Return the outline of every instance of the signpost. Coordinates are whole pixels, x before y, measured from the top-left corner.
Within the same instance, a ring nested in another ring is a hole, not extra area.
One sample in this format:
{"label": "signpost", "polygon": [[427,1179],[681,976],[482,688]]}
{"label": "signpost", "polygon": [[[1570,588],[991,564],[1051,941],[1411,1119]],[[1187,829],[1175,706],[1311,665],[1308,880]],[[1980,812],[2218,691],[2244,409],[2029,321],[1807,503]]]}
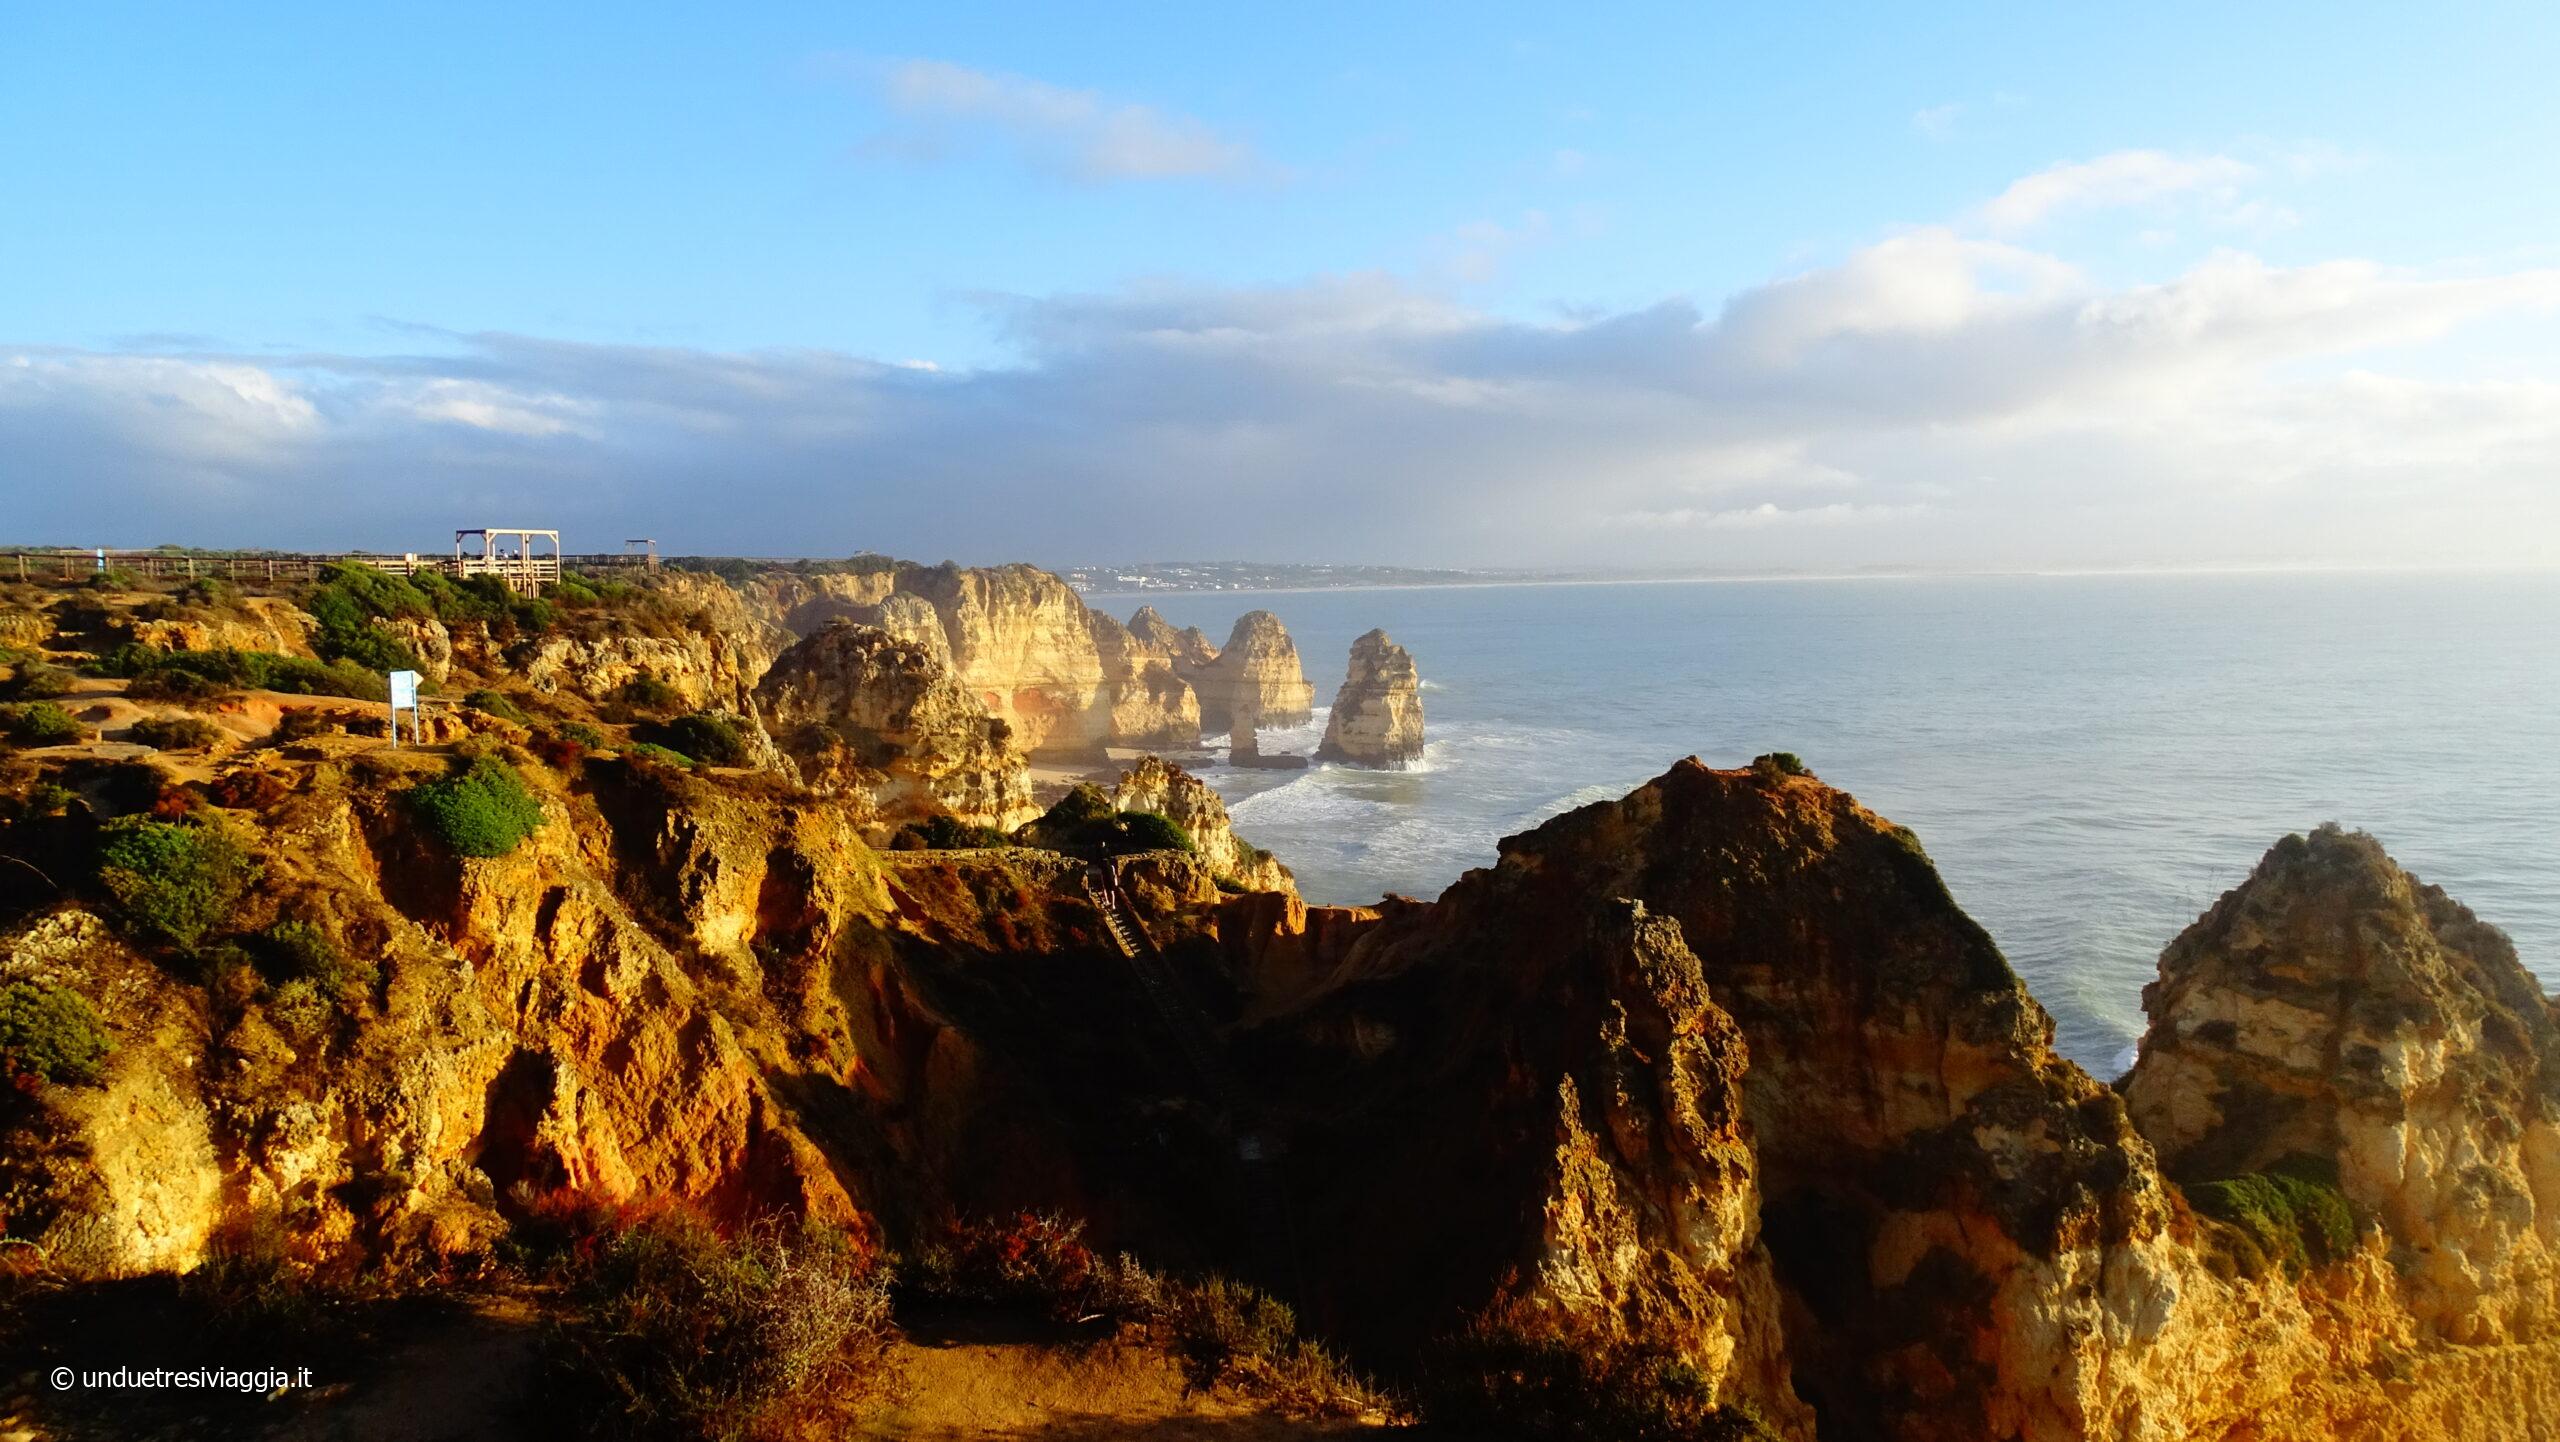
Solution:
{"label": "signpost", "polygon": [[424,744],[418,701],[419,673],[411,670],[397,670],[387,673],[390,715],[390,743],[395,750],[400,744],[400,713],[406,708],[410,717],[410,736],[412,744]]}

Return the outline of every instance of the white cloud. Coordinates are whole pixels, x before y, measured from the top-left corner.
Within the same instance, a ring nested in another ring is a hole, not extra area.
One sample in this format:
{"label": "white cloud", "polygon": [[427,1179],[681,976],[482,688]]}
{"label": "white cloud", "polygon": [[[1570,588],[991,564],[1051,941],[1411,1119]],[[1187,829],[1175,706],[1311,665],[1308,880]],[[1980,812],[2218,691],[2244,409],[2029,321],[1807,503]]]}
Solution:
{"label": "white cloud", "polygon": [[1952,137],[1958,121],[1966,108],[1961,102],[1954,102],[1927,107],[1915,112],[1911,118],[1912,126],[1931,140],[1944,140]]}
{"label": "white cloud", "polygon": [[2110,286],[2049,253],[1933,227],[1893,236],[1834,265],[1744,290],[1711,312],[1682,299],[1551,323],[1493,317],[1379,274],[1249,290],[1157,285],[1104,294],[980,299],[1020,360],[996,369],[930,371],[821,351],[734,353],[447,335],[425,356],[145,356],[0,350],[0,475],[50,479],[9,499],[10,538],[408,546],[496,506],[593,537],[654,534],[675,550],[830,554],[868,546],[931,558],[1071,560],[1179,553],[1462,564],[2045,565],[2317,559],[2363,561],[2560,559],[2560,382],[2464,379],[2432,353],[2414,375],[2397,358],[2475,319],[2546,314],[2560,304],[2560,270],[2426,276],[2357,260],[2289,267],[2223,251],[2156,285]]}
{"label": "white cloud", "polygon": [[2175,195],[2199,193],[2227,198],[2259,174],[2256,166],[2229,156],[2178,157],[2158,150],[2121,150],[2087,160],[2060,163],[2019,179],[1980,209],[1980,220],[1994,232],[2012,233],[2029,229],[2066,210],[2134,207]]}
{"label": "white cloud", "polygon": [[878,73],[877,88],[882,104],[900,119],[900,126],[867,144],[870,152],[926,159],[943,153],[978,131],[1004,139],[1030,164],[1088,182],[1245,178],[1265,171],[1250,145],[1223,135],[1198,119],[1021,76],[975,69],[943,61],[915,59],[893,63]]}

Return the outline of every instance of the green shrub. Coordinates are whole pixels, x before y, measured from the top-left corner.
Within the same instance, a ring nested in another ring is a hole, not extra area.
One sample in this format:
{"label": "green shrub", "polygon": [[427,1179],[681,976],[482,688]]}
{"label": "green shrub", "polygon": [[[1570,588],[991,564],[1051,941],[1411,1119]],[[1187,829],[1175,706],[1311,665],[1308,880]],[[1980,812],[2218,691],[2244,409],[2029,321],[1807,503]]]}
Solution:
{"label": "green shrub", "polygon": [[306,979],[296,979],[278,986],[268,998],[266,1008],[270,1022],[297,1046],[306,1046],[326,1035],[336,1009],[315,983]]}
{"label": "green shrub", "polygon": [[130,741],[164,751],[206,749],[216,744],[224,737],[222,730],[210,722],[194,717],[149,717],[133,722],[126,735]]}
{"label": "green shrub", "polygon": [[2323,1168],[2308,1159],[2290,1159],[2276,1169],[2189,1187],[2187,1197],[2198,1212],[2234,1227],[2245,1243],[2237,1249],[2243,1273],[2261,1275],[2271,1266],[2280,1266],[2289,1275],[2298,1275],[2307,1268],[2343,1260],[2354,1251],[2357,1230],[2352,1208],[2334,1182],[2317,1175]]}
{"label": "green shrub", "polygon": [[1764,754],[1751,761],[1751,769],[1765,778],[1808,776],[1812,773],[1796,753],[1780,751]]}
{"label": "green shrub", "polygon": [[242,689],[264,689],[292,694],[331,695],[378,702],[387,698],[385,679],[351,660],[329,663],[265,652],[230,650],[163,652],[128,644],[95,660],[92,668],[103,674],[133,678],[127,692],[140,699],[194,700]]}
{"label": "green shrub", "polygon": [[227,923],[242,898],[263,873],[263,866],[220,822],[164,822],[136,816],[116,819],[103,828],[98,879],[113,901],[118,919],[134,934],[190,948]]}
{"label": "green shrub", "polygon": [[602,1436],[723,1440],[758,1435],[779,1423],[859,1402],[894,1385],[893,1332],[885,1275],[857,1254],[842,1235],[813,1227],[794,1232],[766,1223],[727,1240],[696,1216],[662,1213],[607,1239],[574,1274],[569,1291],[574,1317],[548,1334],[546,1351],[568,1409]]}
{"label": "green shrub", "polygon": [[903,827],[892,844],[894,849],[922,849],[953,850],[1008,846],[1012,839],[1008,834],[996,828],[965,823],[946,815],[938,815]]}
{"label": "green shrub", "polygon": [[282,982],[307,981],[321,994],[339,1003],[351,1002],[369,994],[378,980],[378,967],[349,957],[328,932],[311,922],[290,918],[277,921],[258,937],[265,972]]}
{"label": "green shrub", "polygon": [[1718,1406],[1705,1376],[1666,1348],[1644,1343],[1613,1346],[1570,1342],[1504,1323],[1486,1323],[1433,1348],[1422,1370],[1416,1401],[1424,1421],[1455,1436],[1528,1442],[1775,1442],[1775,1434],[1746,1406]]}
{"label": "green shrub", "polygon": [[1085,857],[1117,856],[1156,850],[1195,851],[1195,843],[1183,827],[1156,812],[1120,812],[1101,788],[1088,783],[1078,785],[1039,818],[1023,827],[1018,835],[1024,844]]}
{"label": "green shrub", "polygon": [[201,610],[231,610],[240,602],[240,593],[236,585],[224,578],[207,576],[188,579],[174,594],[174,598],[180,605]]}
{"label": "green shrub", "polygon": [[457,854],[478,857],[505,856],[543,824],[542,808],[513,767],[493,757],[483,756],[468,761],[451,776],[412,787],[405,795],[409,810],[438,841]]}
{"label": "green shrub", "polygon": [[603,748],[607,742],[606,734],[594,725],[578,722],[568,722],[557,728],[563,737],[589,750]]}
{"label": "green shrub", "polygon": [[19,744],[35,747],[75,744],[87,739],[88,730],[58,704],[49,700],[0,707],[0,731]]}
{"label": "green shrub", "polygon": [[31,1078],[68,1084],[85,1084],[98,1081],[111,1046],[103,1020],[84,997],[68,988],[16,980],[0,987],[0,1080]]}
{"label": "green shrub", "polygon": [[514,701],[503,693],[487,689],[479,689],[469,692],[464,698],[465,704],[484,713],[521,725],[530,725],[530,719]]}
{"label": "green shrub", "polygon": [[60,666],[36,659],[26,659],[16,663],[6,692],[14,699],[28,701],[57,698],[70,693],[75,674]]}
{"label": "green shrub", "polygon": [[676,687],[644,671],[625,683],[614,694],[614,698],[639,711],[661,713],[672,711],[686,703],[684,696]]}
{"label": "green shrub", "polygon": [[749,760],[749,748],[739,719],[719,713],[703,712],[685,716],[659,726],[647,728],[647,740],[711,765],[740,766]]}
{"label": "green shrub", "polygon": [[637,742],[622,749],[623,757],[645,763],[681,769],[691,769],[696,764],[694,758],[653,743]]}
{"label": "green shrub", "polygon": [[414,669],[420,664],[414,651],[395,634],[374,624],[376,620],[431,617],[436,613],[432,600],[406,579],[366,564],[350,562],[328,566],[304,606],[319,628],[315,647],[324,657],[379,671]]}
{"label": "green shrub", "polygon": [[550,588],[547,598],[558,607],[585,608],[598,606],[603,598],[581,579],[565,577]]}

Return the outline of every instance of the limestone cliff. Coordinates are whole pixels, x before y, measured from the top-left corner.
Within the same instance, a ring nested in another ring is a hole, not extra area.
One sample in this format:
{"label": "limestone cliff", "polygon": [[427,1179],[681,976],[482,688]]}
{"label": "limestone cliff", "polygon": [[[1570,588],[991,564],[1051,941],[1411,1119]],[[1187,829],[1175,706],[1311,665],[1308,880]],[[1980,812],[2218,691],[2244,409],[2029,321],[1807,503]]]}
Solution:
{"label": "limestone cliff", "polygon": [[1267,1021],[1250,1039],[1256,1072],[1308,1080],[1286,1109],[1301,1120],[1290,1139],[1316,1311],[1331,1325],[1390,1353],[1484,1322],[1585,1348],[1660,1345],[1693,1364],[1719,1405],[1750,1407],[1787,1438],[1811,1436],[1810,1417],[1790,1383],[1770,1260],[1761,1240],[1760,1190],[1743,1093],[1749,1050],[1733,1020],[1716,1004],[1678,923],[1631,901],[1587,897],[1567,907],[1475,872],[1435,905],[1351,918],[1350,967],[1315,1004]]}
{"label": "limestone cliff", "polygon": [[2483,1345],[2547,1338],[2560,1318],[2560,1033],[2539,987],[2502,933],[2397,867],[2373,838],[2330,826],[2277,843],[2251,875],[2168,947],[2144,999],[2152,1023],[2125,1091],[2135,1119],[2171,1174],[2194,1184],[2310,1162],[2386,1233],[2409,1306],[2430,1334]]}
{"label": "limestone cliff", "polygon": [[1423,715],[1418,673],[1410,653],[1393,642],[1382,629],[1374,629],[1353,642],[1346,675],[1330,710],[1325,736],[1316,754],[1318,759],[1372,767],[1399,767],[1420,759],[1424,751]]}
{"label": "limestone cliff", "polygon": [[302,611],[278,597],[245,597],[221,608],[180,609],[176,615],[139,617],[130,624],[129,635],[134,642],[157,651],[188,651],[232,649],[305,657],[312,655],[310,639],[314,624]]}
{"label": "limestone cliff", "polygon": [[1193,672],[1192,683],[1199,696],[1204,723],[1213,729],[1225,729],[1231,724],[1259,727],[1287,727],[1303,724],[1312,717],[1313,688],[1306,680],[1296,647],[1281,620],[1268,611],[1256,610],[1238,618],[1228,642],[1213,661]]}
{"label": "limestone cliff", "polygon": [[1250,845],[1234,834],[1225,805],[1215,790],[1177,766],[1149,754],[1122,773],[1111,796],[1119,810],[1151,812],[1169,817],[1189,834],[1202,861],[1216,877],[1253,891],[1293,891],[1294,879],[1273,855]]}
{"label": "limestone cliff", "polygon": [[1128,628],[1141,646],[1150,654],[1166,659],[1187,677],[1216,661],[1219,651],[1197,627],[1176,629],[1150,605],[1142,605],[1130,618]]}
{"label": "limestone cliff", "polygon": [[766,673],[753,697],[779,745],[811,786],[865,796],[881,820],[893,822],[944,813],[974,823],[1008,828],[1035,817],[1025,762],[1011,744],[1007,724],[989,715],[973,694],[957,683],[926,648],[873,628],[838,622],[787,650]]}
{"label": "limestone cliff", "polygon": [[1148,747],[1193,747],[1200,741],[1201,721],[1198,699],[1188,682],[1175,674],[1171,660],[1148,649],[1131,631],[1103,612],[1088,612],[1088,624],[1102,668],[1111,706],[1109,737],[1114,744]]}

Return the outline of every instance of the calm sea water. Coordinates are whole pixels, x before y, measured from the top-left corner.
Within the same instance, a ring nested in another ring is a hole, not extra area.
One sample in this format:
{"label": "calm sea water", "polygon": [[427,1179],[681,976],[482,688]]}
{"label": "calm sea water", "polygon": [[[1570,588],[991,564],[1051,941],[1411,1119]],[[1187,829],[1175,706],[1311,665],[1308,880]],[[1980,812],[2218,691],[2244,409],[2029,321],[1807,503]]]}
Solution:
{"label": "calm sea water", "polygon": [[[1989,929],[2058,1023],[2063,1050],[2104,1077],[2120,1069],[2141,1026],[2138,994],[2165,943],[2246,872],[2275,838],[2331,820],[2374,832],[2400,862],[2508,931],[2546,985],[2560,978],[2560,576],[2478,574],[1940,579],[1502,587],[1090,598],[1123,617],[1142,600],[1222,641],[1236,614],[1260,606],[1284,618],[1323,704],[1340,682],[1351,639],[1380,625],[1414,653],[1424,680],[1429,749],[1420,771],[1202,772],[1229,800],[1239,832],[1288,861],[1310,901],[1357,903],[1391,890],[1428,897],[1493,856],[1494,840],[1571,807],[1625,792],[1689,753],[1726,766],[1781,748],[1921,836],[1959,901]],[[1313,751],[1322,711],[1310,729],[1264,737],[1265,750]]]}

